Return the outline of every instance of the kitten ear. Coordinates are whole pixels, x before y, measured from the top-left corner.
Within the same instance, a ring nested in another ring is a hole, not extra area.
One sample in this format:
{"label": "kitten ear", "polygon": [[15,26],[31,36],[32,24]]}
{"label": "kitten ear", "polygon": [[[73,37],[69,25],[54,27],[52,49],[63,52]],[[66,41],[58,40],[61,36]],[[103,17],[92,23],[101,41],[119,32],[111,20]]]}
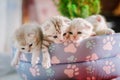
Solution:
{"label": "kitten ear", "polygon": [[71,20],[65,17],[63,19],[64,23],[69,24],[70,24]]}
{"label": "kitten ear", "polygon": [[97,21],[100,22],[101,22],[101,16],[98,15],[96,18]]}
{"label": "kitten ear", "polygon": [[93,26],[92,26],[85,24],[85,29],[93,29]]}
{"label": "kitten ear", "polygon": [[51,26],[50,23],[46,22],[44,24],[43,22],[43,27],[45,28],[42,28],[46,31],[49,30],[50,26]]}

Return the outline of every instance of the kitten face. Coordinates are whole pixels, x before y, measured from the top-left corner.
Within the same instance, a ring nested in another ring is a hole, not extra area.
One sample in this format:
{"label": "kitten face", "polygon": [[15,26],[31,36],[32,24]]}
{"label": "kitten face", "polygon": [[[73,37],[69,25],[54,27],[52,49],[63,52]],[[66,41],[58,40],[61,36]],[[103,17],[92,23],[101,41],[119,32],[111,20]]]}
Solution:
{"label": "kitten face", "polygon": [[48,38],[54,42],[64,42],[65,41],[67,37],[67,33],[65,33],[67,28],[70,21],[70,20],[64,17],[60,16],[55,16],[51,18],[49,19],[51,20],[46,21],[44,25],[42,26],[43,28],[44,34],[47,35]]}
{"label": "kitten face", "polygon": [[17,46],[21,52],[26,52],[24,53],[28,52],[31,52],[32,50],[32,48],[33,50],[36,45],[36,38],[34,38],[30,36],[25,36],[25,37],[18,40],[17,42]]}
{"label": "kitten face", "polygon": [[42,37],[43,36],[40,28],[35,24],[24,24],[26,25],[22,25],[15,33],[15,38],[16,46],[20,51],[25,53],[28,52],[32,52],[37,46],[37,45],[41,43]]}
{"label": "kitten face", "polygon": [[71,23],[69,28],[68,29],[69,37],[71,41],[79,42],[80,41],[86,38],[87,38],[92,35],[93,26],[88,22],[86,20],[79,18],[75,18],[77,19],[73,19],[73,21]]}
{"label": "kitten face", "polygon": [[94,31],[97,31],[102,29],[107,28],[107,24],[104,17],[100,15],[93,15],[85,19],[88,21],[94,26]]}

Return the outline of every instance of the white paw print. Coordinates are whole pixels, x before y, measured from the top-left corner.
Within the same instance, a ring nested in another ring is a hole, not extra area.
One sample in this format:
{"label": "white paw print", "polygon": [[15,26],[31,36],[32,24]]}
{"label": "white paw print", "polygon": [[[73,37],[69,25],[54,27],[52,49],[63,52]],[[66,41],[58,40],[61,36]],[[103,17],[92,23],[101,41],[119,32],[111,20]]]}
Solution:
{"label": "white paw print", "polygon": [[74,62],[78,59],[76,57],[72,55],[73,56],[71,56],[67,58],[68,62]]}
{"label": "white paw print", "polygon": [[104,42],[103,49],[106,50],[112,50],[113,46],[115,43],[114,39],[112,38],[114,37],[108,37],[104,39],[103,40],[103,44]]}
{"label": "white paw print", "polygon": [[96,68],[91,67],[93,66],[88,66],[86,69],[87,73],[93,73],[95,69]]}
{"label": "white paw print", "polygon": [[87,40],[86,47],[86,48],[93,49],[91,48],[95,47],[95,42],[92,40],[88,41]]}

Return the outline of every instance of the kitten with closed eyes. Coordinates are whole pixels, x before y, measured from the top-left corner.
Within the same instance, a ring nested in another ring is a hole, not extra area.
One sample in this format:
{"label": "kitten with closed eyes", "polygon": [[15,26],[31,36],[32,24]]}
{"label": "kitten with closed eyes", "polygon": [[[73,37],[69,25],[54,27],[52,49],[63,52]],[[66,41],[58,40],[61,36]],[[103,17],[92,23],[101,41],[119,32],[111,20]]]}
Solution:
{"label": "kitten with closed eyes", "polygon": [[40,55],[40,52],[41,50],[45,52],[43,52],[43,57],[42,66],[45,68],[49,68],[51,66],[50,61],[50,56],[48,52],[48,48],[46,48],[43,44],[43,37],[44,37],[41,29],[38,24],[34,23],[27,23],[29,24],[25,24],[18,28],[15,32],[14,37],[15,45],[17,49],[14,57],[11,64],[14,66],[15,65],[17,65],[20,59],[21,52],[22,53],[32,53],[32,57],[31,62],[32,66],[36,65],[37,64],[36,62]]}
{"label": "kitten with closed eyes", "polygon": [[[102,15],[91,15],[93,16],[89,16],[89,17],[85,19],[90,22],[94,27],[93,31],[97,34],[96,35],[110,34],[114,34],[115,33],[114,30],[113,30],[110,28],[109,28],[105,19]],[[111,23],[111,25],[112,25],[112,24]]]}
{"label": "kitten with closed eyes", "polygon": [[85,19],[80,18],[76,18],[72,20],[67,30],[67,31],[69,34],[69,39],[74,42],[78,43],[83,40],[90,37],[94,32],[93,33],[93,28],[92,24],[85,20]]}
{"label": "kitten with closed eyes", "polygon": [[47,38],[52,41],[56,43],[66,42],[65,41],[67,40],[68,34],[67,35],[66,30],[69,25],[71,21],[71,20],[65,17],[61,16],[54,16],[50,18],[44,22],[41,26],[42,30],[43,30],[43,34],[46,35]]}

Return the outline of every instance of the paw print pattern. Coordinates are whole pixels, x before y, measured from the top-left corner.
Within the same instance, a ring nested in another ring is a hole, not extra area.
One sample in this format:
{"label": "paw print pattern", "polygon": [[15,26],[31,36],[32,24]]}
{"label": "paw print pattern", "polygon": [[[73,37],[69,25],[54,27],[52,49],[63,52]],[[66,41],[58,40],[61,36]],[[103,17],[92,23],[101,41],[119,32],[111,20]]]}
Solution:
{"label": "paw print pattern", "polygon": [[64,69],[64,73],[70,78],[74,78],[72,77],[79,75],[79,68],[75,65],[73,65],[69,64],[65,70]]}
{"label": "paw print pattern", "polygon": [[40,71],[37,65],[33,67],[29,67],[31,68],[29,69],[32,75],[32,76],[36,77],[34,76],[39,76],[40,75]]}
{"label": "paw print pattern", "polygon": [[86,48],[93,49],[91,48],[95,47],[95,42],[92,40],[88,41],[86,43]]}
{"label": "paw print pattern", "polygon": [[48,68],[47,70],[46,68],[46,72],[47,76],[51,77],[54,76],[55,72],[52,68]]}
{"label": "paw print pattern", "polygon": [[97,80],[96,77],[92,76],[93,77],[87,77],[86,80]]}
{"label": "paw print pattern", "polygon": [[74,62],[78,59],[74,57],[76,56],[71,55],[73,56],[68,57],[67,60],[69,62]]}
{"label": "paw print pattern", "polygon": [[68,43],[64,43],[64,45],[67,47],[64,48],[64,52],[71,53],[76,53],[78,44],[73,43],[69,42]]}
{"label": "paw print pattern", "polygon": [[114,39],[112,38],[114,37],[110,37],[108,36],[107,38],[103,39],[103,44],[104,42],[103,49],[106,50],[112,50],[113,46],[115,43]]}
{"label": "paw print pattern", "polygon": [[95,69],[96,68],[91,67],[93,66],[88,66],[86,69],[87,73],[93,73]]}
{"label": "paw print pattern", "polygon": [[109,61],[106,61],[105,66],[104,65],[103,69],[107,75],[108,74],[109,74],[115,71],[115,64],[114,66],[113,62]]}
{"label": "paw print pattern", "polygon": [[56,56],[52,56],[51,61],[52,64],[56,64],[60,63],[60,61]]}
{"label": "paw print pattern", "polygon": [[91,55],[86,57],[86,61],[94,61],[98,59],[98,57],[96,53],[94,53]]}
{"label": "paw print pattern", "polygon": [[69,62],[74,62],[78,59],[74,57],[76,56],[71,55],[73,56],[68,57],[67,60]]}

